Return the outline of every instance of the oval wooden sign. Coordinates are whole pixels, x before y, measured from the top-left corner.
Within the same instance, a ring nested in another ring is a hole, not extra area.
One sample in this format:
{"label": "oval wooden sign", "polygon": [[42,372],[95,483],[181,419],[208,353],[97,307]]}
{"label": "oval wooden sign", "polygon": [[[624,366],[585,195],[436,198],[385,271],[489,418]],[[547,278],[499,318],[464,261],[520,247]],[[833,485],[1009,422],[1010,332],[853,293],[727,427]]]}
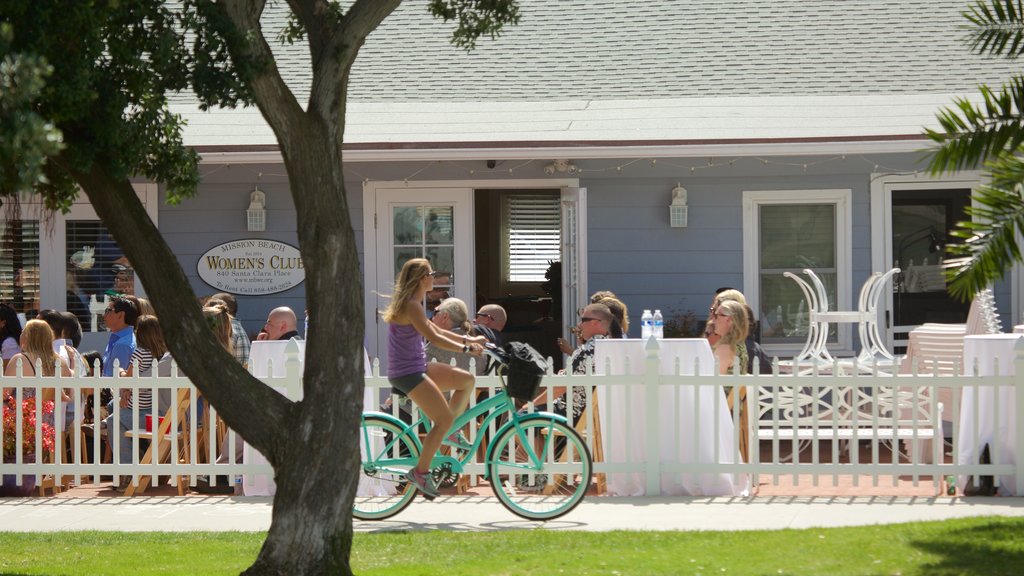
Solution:
{"label": "oval wooden sign", "polygon": [[298,248],[279,241],[259,239],[242,239],[221,244],[210,249],[199,258],[196,271],[202,280],[219,291],[241,295],[268,295],[285,291],[304,282],[304,268]]}

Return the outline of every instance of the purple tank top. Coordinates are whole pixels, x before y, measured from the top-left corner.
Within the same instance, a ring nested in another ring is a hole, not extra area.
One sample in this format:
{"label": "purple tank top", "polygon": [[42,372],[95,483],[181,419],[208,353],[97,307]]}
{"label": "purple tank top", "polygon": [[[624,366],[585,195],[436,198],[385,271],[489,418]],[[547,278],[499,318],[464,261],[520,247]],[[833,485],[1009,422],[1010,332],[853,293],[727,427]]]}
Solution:
{"label": "purple tank top", "polygon": [[426,356],[423,338],[412,324],[388,324],[388,370],[387,375],[390,379],[417,373],[422,373],[426,371]]}

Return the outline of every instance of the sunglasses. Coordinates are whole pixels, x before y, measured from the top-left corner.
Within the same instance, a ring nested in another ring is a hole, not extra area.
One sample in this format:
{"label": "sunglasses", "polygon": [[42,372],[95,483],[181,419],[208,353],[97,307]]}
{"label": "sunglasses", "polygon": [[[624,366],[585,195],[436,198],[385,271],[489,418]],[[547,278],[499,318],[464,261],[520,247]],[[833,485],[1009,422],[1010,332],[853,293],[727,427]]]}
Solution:
{"label": "sunglasses", "polygon": [[582,323],[594,321],[600,321],[601,319],[593,317],[588,317],[584,316],[580,318],[580,322]]}
{"label": "sunglasses", "polygon": [[475,314],[475,317],[480,318],[478,317],[483,317],[493,321],[495,320],[494,316],[490,315],[491,314],[481,313],[479,312]]}
{"label": "sunglasses", "polygon": [[726,314],[722,313],[716,311],[712,313],[712,317],[715,318],[723,317],[727,318],[731,318],[731,315]]}
{"label": "sunglasses", "polygon": [[115,313],[117,309],[113,308],[106,308],[104,311],[105,315],[107,313]]}

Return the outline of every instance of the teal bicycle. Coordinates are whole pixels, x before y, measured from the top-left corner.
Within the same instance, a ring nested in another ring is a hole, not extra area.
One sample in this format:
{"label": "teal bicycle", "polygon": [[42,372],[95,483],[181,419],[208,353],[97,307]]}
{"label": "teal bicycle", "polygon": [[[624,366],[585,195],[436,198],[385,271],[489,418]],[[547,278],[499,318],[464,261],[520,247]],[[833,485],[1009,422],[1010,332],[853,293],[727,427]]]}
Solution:
{"label": "teal bicycle", "polygon": [[[532,397],[531,392],[512,385],[512,396],[505,375],[515,380],[515,374],[508,374],[509,358],[504,352],[492,347],[485,352],[497,361],[502,390],[467,410],[454,421],[443,444],[450,447],[448,455],[439,454],[432,459],[431,471],[440,484],[459,476],[482,444],[485,432],[494,422],[498,429],[487,442],[484,475],[500,502],[514,514],[533,520],[548,520],[567,514],[583,500],[590,486],[593,464],[586,443],[565,417],[550,412],[518,413],[513,398]],[[362,487],[354,502],[353,516],[365,520],[382,520],[396,515],[412,503],[417,489],[405,481],[404,474],[415,465],[422,448],[418,431],[430,429],[430,421],[423,416],[409,424],[390,414],[382,412],[365,412],[362,417],[360,432]],[[470,444],[448,439],[471,422],[480,419],[479,432]],[[535,393],[540,380],[538,375],[532,388]]]}

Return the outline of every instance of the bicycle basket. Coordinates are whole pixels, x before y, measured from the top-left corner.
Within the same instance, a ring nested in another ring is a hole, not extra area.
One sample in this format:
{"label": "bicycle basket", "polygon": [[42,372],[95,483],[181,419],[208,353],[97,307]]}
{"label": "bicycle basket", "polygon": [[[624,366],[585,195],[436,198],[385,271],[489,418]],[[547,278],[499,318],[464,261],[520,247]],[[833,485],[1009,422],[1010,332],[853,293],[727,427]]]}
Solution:
{"label": "bicycle basket", "polygon": [[519,342],[509,342],[503,347],[508,360],[500,369],[500,373],[505,376],[509,396],[518,400],[529,401],[536,397],[542,378],[546,374],[548,367],[547,363],[540,353],[528,344]]}

